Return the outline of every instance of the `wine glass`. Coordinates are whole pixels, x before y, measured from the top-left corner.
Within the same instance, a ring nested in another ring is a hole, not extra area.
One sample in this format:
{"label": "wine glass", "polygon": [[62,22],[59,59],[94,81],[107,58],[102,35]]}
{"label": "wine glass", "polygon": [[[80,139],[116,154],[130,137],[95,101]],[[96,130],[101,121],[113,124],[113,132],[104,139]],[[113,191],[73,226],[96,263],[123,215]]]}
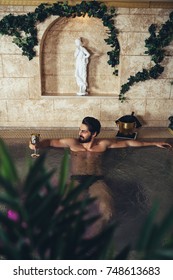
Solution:
{"label": "wine glass", "polygon": [[[31,134],[31,144],[36,145],[39,143],[40,134]],[[31,154],[31,157],[35,158],[40,156],[39,152],[37,151],[39,151],[35,146],[34,153]]]}

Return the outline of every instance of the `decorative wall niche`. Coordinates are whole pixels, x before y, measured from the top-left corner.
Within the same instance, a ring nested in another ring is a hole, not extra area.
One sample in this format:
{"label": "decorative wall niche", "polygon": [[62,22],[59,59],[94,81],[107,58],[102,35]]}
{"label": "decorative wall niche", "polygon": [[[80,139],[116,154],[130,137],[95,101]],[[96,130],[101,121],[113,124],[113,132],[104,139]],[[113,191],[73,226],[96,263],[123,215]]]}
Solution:
{"label": "decorative wall niche", "polygon": [[112,74],[114,70],[113,68],[109,66],[107,62],[108,58],[107,52],[110,51],[110,47],[103,41],[107,36],[106,29],[103,25],[101,20],[96,18],[90,18],[86,15],[85,17],[67,18],[62,17],[57,19],[52,23],[49,26],[45,32],[41,44],[40,58],[41,72],[41,78],[42,96],[76,96],[78,89],[75,78],[75,60],[74,56],[75,48],[75,39],[82,38],[83,45],[90,53],[90,57],[88,67],[88,90],[89,96],[118,96],[119,92],[119,77]]}

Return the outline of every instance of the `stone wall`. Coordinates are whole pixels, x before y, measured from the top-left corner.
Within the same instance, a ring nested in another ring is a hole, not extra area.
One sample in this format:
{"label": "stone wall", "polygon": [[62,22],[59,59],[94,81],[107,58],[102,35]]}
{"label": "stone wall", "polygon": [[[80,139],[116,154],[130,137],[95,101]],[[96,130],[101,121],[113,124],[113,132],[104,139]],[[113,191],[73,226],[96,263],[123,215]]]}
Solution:
{"label": "stone wall", "polygon": [[[126,83],[129,76],[151,65],[151,58],[145,55],[145,39],[149,37],[148,28],[152,23],[162,24],[166,21],[171,10],[163,9],[118,8],[118,15],[116,19],[116,26],[119,31],[118,37],[121,48],[120,64],[118,68],[119,73],[117,77],[112,74],[113,70],[107,63],[108,58],[106,54],[109,48],[104,41],[106,37],[106,31],[99,19],[86,18],[64,19],[52,16],[43,23],[38,26],[39,45],[37,49],[37,56],[29,61],[27,57],[21,55],[21,50],[13,43],[11,37],[5,36],[0,36],[0,127],[77,127],[84,116],[89,115],[100,119],[103,127],[108,128],[115,127],[115,119],[134,111],[145,127],[163,127],[168,126],[168,117],[173,114],[173,87],[171,83],[173,79],[173,43],[167,48],[168,54],[165,58],[163,63],[165,70],[159,79],[142,82],[134,85],[126,95],[127,99],[123,104],[118,100],[121,84]],[[77,37],[82,37],[84,45],[91,54],[88,69],[89,96],[76,96],[77,88],[74,75],[74,56],[75,46],[74,42]],[[33,11],[36,7],[12,6],[0,6],[0,18],[10,13],[21,14]]]}

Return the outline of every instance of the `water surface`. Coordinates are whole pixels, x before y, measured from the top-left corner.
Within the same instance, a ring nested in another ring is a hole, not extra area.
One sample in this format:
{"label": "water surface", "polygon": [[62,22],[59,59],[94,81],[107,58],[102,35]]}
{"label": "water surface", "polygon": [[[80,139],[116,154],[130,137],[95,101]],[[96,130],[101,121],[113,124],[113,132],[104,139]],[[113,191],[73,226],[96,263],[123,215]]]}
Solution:
{"label": "water surface", "polygon": [[[115,242],[117,250],[121,250],[128,243],[134,244],[136,241],[141,227],[145,220],[147,215],[155,201],[159,201],[159,209],[157,217],[158,222],[163,218],[173,204],[173,152],[167,149],[163,149],[156,147],[148,147],[138,148],[128,147],[130,148],[114,149],[110,149],[103,154],[102,155],[102,167],[101,172],[104,176],[104,180],[108,187],[112,191],[112,195],[114,204],[113,215],[112,219],[119,222],[119,226],[115,234]],[[32,160],[30,156],[32,152],[28,147],[28,141],[23,141],[22,143],[10,140],[6,142],[13,158],[16,163],[19,173],[22,177],[27,173],[28,161]],[[61,161],[63,157],[64,151],[63,149],[46,149],[47,154],[46,165],[49,168],[56,168],[58,173],[60,167]],[[85,160],[81,158],[81,163]]]}

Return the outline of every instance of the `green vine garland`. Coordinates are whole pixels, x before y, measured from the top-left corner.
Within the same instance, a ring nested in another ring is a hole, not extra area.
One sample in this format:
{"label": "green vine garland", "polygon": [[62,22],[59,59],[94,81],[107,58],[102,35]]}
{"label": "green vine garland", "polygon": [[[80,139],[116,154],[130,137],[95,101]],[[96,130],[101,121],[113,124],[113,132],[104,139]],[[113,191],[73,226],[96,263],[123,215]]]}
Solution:
{"label": "green vine garland", "polygon": [[[86,14],[90,17],[94,17],[98,18],[102,20],[104,26],[108,28],[108,38],[104,41],[113,48],[107,53],[109,57],[108,64],[114,67],[119,64],[119,60],[120,48],[119,43],[117,37],[118,32],[114,24],[114,17],[116,16],[116,12],[114,8],[109,8],[101,2],[93,1],[83,1],[75,6],[68,5],[68,3],[58,2],[51,5],[47,4],[41,4],[36,8],[34,12],[16,16],[11,14],[4,17],[0,22],[0,34],[5,35],[14,36],[13,41],[18,47],[22,49],[22,54],[26,56],[31,60],[36,54],[34,47],[38,45],[37,34],[37,24],[42,22],[52,15],[63,17],[84,17]],[[117,74],[116,69],[112,74]]]}
{"label": "green vine garland", "polygon": [[[114,24],[114,17],[116,16],[116,12],[114,8],[108,8],[104,3],[95,1],[83,1],[75,6],[70,6],[68,3],[58,2],[51,5],[47,4],[41,4],[36,8],[34,12],[16,16],[12,14],[5,16],[0,22],[0,34],[5,35],[13,36],[13,41],[18,47],[22,49],[22,54],[26,56],[31,60],[36,56],[36,51],[33,49],[38,45],[37,32],[37,25],[45,20],[52,15],[63,17],[79,17],[87,15],[90,17],[95,17],[101,19],[104,26],[108,28],[108,38],[104,41],[113,49],[107,52],[109,58],[107,62],[110,66],[115,68],[119,64],[120,46],[117,37],[118,31]],[[128,82],[122,85],[120,90],[119,99],[122,103],[126,99],[125,94],[135,83],[151,79],[156,79],[164,72],[164,67],[160,64],[163,60],[166,52],[164,48],[169,45],[173,38],[173,11],[169,16],[169,20],[162,25],[161,29],[157,31],[157,25],[152,24],[149,28],[150,37],[145,40],[145,46],[149,49],[144,53],[151,56],[151,60],[156,64],[149,69],[144,69],[136,73],[135,75],[128,78]],[[112,74],[117,75],[117,70],[115,69]]]}
{"label": "green vine garland", "polygon": [[127,83],[122,85],[120,93],[119,98],[122,102],[126,99],[125,97],[125,93],[129,90],[132,85],[141,81],[143,81],[151,79],[156,79],[163,73],[164,69],[164,67],[160,64],[163,60],[166,54],[165,46],[166,47],[167,47],[173,39],[173,12],[171,12],[169,16],[169,20],[163,24],[162,24],[161,28],[158,32],[157,29],[157,25],[152,24],[149,28],[150,37],[149,38],[145,40],[145,47],[149,48],[148,49],[145,53],[151,56],[151,60],[156,64],[151,68],[148,70],[149,69],[144,69],[141,71],[136,73],[134,76],[130,76]]}

